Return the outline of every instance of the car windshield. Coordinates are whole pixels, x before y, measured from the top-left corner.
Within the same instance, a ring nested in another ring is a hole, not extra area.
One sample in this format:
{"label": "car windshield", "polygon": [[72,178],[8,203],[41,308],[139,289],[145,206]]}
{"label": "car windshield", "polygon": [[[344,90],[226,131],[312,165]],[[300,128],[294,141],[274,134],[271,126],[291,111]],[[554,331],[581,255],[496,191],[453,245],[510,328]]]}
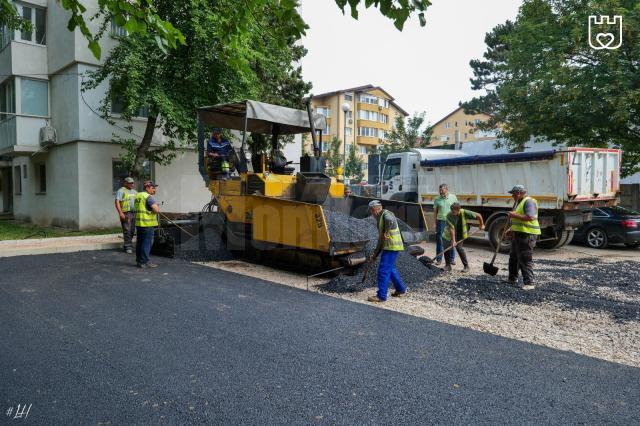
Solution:
{"label": "car windshield", "polygon": [[640,212],[625,208],[625,207],[618,206],[609,208],[602,209],[609,213],[617,215],[626,215],[624,216],[633,215],[640,215]]}

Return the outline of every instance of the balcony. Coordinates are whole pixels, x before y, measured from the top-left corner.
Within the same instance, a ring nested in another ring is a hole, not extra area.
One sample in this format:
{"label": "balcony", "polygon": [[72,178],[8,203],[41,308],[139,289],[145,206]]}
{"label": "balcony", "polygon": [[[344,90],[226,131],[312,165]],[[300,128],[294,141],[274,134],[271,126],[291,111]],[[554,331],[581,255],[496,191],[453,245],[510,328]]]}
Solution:
{"label": "balcony", "polygon": [[[8,43],[0,52],[0,72],[3,76],[20,75],[38,75],[38,78],[46,78],[48,73],[47,58],[47,46],[23,42],[14,40]],[[1,77],[0,81],[4,80],[7,77]]]}
{"label": "balcony", "polygon": [[10,118],[0,121],[0,155],[16,155],[33,153],[39,150],[39,132],[40,128],[45,126],[47,119],[43,117],[15,116]]}

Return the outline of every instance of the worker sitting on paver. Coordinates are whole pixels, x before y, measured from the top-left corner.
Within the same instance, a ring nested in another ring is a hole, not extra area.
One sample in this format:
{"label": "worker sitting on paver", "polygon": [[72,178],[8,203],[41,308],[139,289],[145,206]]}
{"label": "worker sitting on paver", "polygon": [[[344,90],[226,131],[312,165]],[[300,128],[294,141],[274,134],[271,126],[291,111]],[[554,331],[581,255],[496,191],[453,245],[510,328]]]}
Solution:
{"label": "worker sitting on paver", "polygon": [[378,288],[377,295],[369,297],[367,301],[374,302],[382,302],[386,301],[389,284],[389,280],[393,283],[395,290],[392,294],[393,297],[399,297],[405,294],[407,290],[395,266],[397,257],[399,252],[404,250],[402,238],[396,218],[390,211],[383,209],[381,202],[377,200],[374,200],[369,203],[368,207],[371,214],[378,220],[379,240],[374,254],[369,257],[368,262],[372,263],[377,257],[382,252],[378,270]]}
{"label": "worker sitting on paver", "polygon": [[138,192],[134,189],[135,184],[134,179],[130,177],[126,177],[124,180],[123,185],[116,193],[115,200],[115,206],[119,216],[123,232],[123,248],[126,253],[132,253],[133,246],[132,241],[135,231],[134,199],[137,193]]}
{"label": "worker sitting on paver", "polygon": [[540,226],[538,220],[538,204],[536,200],[531,197],[527,196],[527,191],[523,185],[515,185],[510,192],[515,202],[515,210],[508,213],[511,220],[511,242],[509,262],[509,274],[508,283],[512,285],[517,285],[519,270],[522,272],[523,280],[523,290],[531,290],[535,289],[534,283],[533,262],[533,248],[535,247],[537,238],[541,233]]}
{"label": "worker sitting on paver", "polygon": [[160,212],[159,208],[154,196],[157,185],[151,181],[144,181],[144,191],[137,194],[135,198],[134,206],[135,210],[135,221],[137,237],[136,248],[136,260],[138,268],[154,268],[158,266],[149,261],[150,252],[153,243],[154,229],[159,226],[157,216]]}
{"label": "worker sitting on paver", "polygon": [[[436,221],[436,256],[435,260],[438,265],[441,263],[442,259],[440,254],[445,248],[443,240],[443,234],[447,225],[446,224],[446,216],[450,213],[452,204],[458,201],[456,196],[449,192],[447,184],[444,183],[439,186],[439,196],[434,199],[434,213]],[[449,253],[451,254],[451,261],[455,266],[455,254],[452,249]]]}
{"label": "worker sitting on paver", "polygon": [[221,176],[224,180],[228,178],[230,173],[231,167],[230,161],[233,148],[229,140],[222,138],[220,128],[214,128],[207,145],[207,154],[209,158],[209,169],[213,172],[216,177]]}
{"label": "worker sitting on paver", "polygon": [[461,208],[461,206],[457,201],[451,205],[451,211],[446,217],[446,226],[443,233],[444,244],[449,251],[445,253],[445,271],[451,271],[451,267],[454,249],[458,252],[460,258],[463,264],[463,272],[467,272],[470,270],[468,260],[463,245],[464,241],[468,236],[468,230],[467,219],[477,219],[480,223],[480,230],[484,230],[484,221],[481,215],[475,212]]}

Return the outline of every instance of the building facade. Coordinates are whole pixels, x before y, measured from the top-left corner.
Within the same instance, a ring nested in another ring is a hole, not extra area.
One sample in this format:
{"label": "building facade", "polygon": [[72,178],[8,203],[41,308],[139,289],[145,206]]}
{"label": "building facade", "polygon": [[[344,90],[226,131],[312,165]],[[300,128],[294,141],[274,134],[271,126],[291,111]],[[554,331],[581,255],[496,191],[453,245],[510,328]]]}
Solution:
{"label": "building facade", "polygon": [[467,142],[474,142],[495,139],[496,135],[494,131],[481,131],[475,127],[481,122],[486,122],[491,116],[482,113],[478,114],[465,114],[463,107],[458,107],[433,125],[433,131],[430,146],[457,145]]}
{"label": "building facade", "polygon": [[[332,138],[337,137],[341,142],[341,151],[348,156],[351,145],[355,143],[357,155],[363,160],[363,172],[367,173],[368,154],[377,151],[378,146],[385,143],[394,125],[396,117],[405,117],[409,114],[397,104],[392,96],[379,86],[365,85],[316,95],[312,99],[312,106],[315,112],[326,116],[327,128],[323,134],[323,152],[327,151]],[[306,152],[312,152],[311,139],[307,137],[304,148]],[[345,113],[341,107],[347,103],[350,109]]]}
{"label": "building facade", "polygon": [[[0,33],[0,209],[22,219],[44,226],[54,225],[82,229],[112,227],[119,223],[114,207],[114,194],[125,174],[119,158],[122,151],[119,145],[111,142],[114,135],[140,139],[146,125],[145,110],[133,123],[133,132],[127,132],[125,122],[117,119],[114,127],[96,112],[106,92],[106,84],[91,91],[82,91],[82,83],[87,80],[87,73],[100,66],[87,47],[87,40],[77,31],[71,32],[66,29],[70,14],[61,8],[56,0],[30,0],[26,2],[16,2],[19,14],[32,22],[33,32],[9,31],[5,26]],[[157,197],[164,211],[178,212],[197,211],[211,198],[197,170],[197,156],[193,150],[184,150],[168,167],[145,164],[145,173],[159,184]],[[116,42],[106,35],[101,42],[104,59]],[[97,1],[88,1],[86,16],[91,16],[97,9]],[[152,144],[157,145],[164,143],[162,134],[155,133]],[[123,30],[112,25],[111,30],[115,35]]]}

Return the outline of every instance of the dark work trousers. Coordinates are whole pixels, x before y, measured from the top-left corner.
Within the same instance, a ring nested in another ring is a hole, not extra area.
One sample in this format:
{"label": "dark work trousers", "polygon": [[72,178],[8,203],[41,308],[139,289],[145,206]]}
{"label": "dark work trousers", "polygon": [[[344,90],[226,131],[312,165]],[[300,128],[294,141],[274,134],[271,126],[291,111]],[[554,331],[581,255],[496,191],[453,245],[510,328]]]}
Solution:
{"label": "dark work trousers", "polygon": [[520,232],[513,232],[512,236],[509,261],[509,280],[515,281],[518,277],[519,270],[521,271],[523,278],[524,285],[532,284],[534,283],[533,260],[533,249],[536,244],[536,236],[534,235]]}
{"label": "dark work trousers", "polygon": [[[468,262],[467,258],[466,253],[463,246],[464,242],[457,244],[455,248],[448,251],[444,254],[446,265],[451,265],[454,259],[455,253],[454,255],[454,250],[459,254],[460,259],[465,267],[468,266]],[[445,248],[451,247],[453,241],[444,240]]]}
{"label": "dark work trousers", "polygon": [[[446,247],[444,243],[446,240],[443,239],[443,234],[445,229],[447,225],[445,220],[436,220],[436,256],[435,260],[438,262],[442,261],[441,256],[437,256],[437,254],[442,252]],[[452,260],[455,260],[455,253],[452,249],[446,254],[450,253],[453,255]]]}
{"label": "dark work trousers", "polygon": [[153,243],[154,231],[155,227],[136,227],[137,236],[136,249],[136,260],[137,264],[147,264],[149,261],[149,257],[151,249]]}
{"label": "dark work trousers", "polygon": [[123,232],[123,238],[124,242],[123,246],[124,250],[133,249],[132,239],[135,233],[135,214],[132,210],[131,212],[124,212],[125,218],[121,223]]}

